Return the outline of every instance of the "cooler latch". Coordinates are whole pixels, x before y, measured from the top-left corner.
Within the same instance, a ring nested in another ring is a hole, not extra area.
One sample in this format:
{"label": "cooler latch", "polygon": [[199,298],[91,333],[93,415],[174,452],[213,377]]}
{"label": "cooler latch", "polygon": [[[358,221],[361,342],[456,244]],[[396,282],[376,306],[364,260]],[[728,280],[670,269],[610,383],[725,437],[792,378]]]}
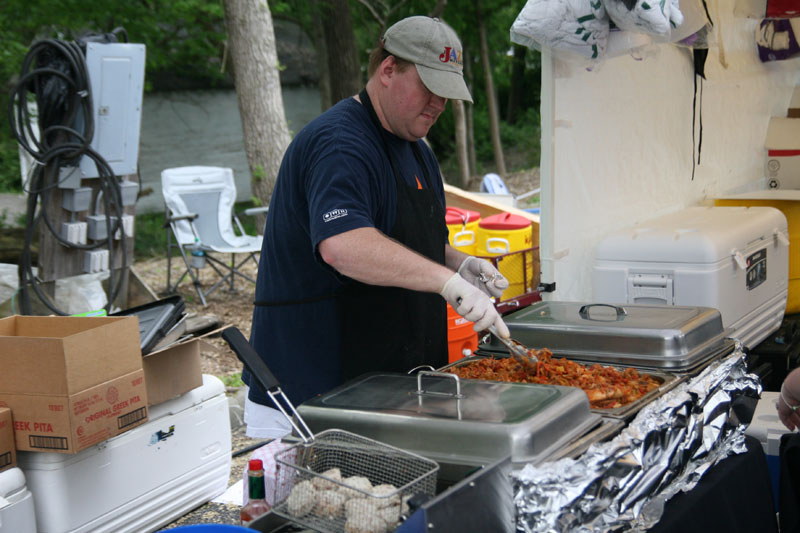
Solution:
{"label": "cooler latch", "polygon": [[627,280],[627,285],[628,303],[659,304],[674,305],[674,298],[673,279],[671,275],[665,274],[630,274]]}

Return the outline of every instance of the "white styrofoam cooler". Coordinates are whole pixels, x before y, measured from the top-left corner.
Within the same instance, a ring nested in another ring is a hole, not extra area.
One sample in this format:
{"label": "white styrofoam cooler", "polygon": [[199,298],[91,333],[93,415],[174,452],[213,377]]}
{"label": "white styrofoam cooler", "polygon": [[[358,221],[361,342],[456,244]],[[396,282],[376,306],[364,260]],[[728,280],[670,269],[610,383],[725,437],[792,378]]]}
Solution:
{"label": "white styrofoam cooler", "polygon": [[0,473],[0,533],[36,533],[36,527],[33,496],[26,486],[25,476],[20,468],[14,467]]}
{"label": "white styrofoam cooler", "polygon": [[151,407],[149,422],[75,455],[48,453],[20,452],[17,461],[27,477],[27,485],[34,498],[38,533],[69,533],[102,532],[113,533],[153,531],[224,492],[228,485],[231,462],[231,437],[229,411],[224,385],[217,377],[203,375],[203,385],[179,397]]}
{"label": "white styrofoam cooler", "polygon": [[608,235],[596,245],[593,272],[593,301],[607,303],[636,303],[710,307],[719,309],[725,329],[751,349],[781,326],[788,296],[789,239],[786,216],[779,210],[771,207],[721,207],[690,207]]}

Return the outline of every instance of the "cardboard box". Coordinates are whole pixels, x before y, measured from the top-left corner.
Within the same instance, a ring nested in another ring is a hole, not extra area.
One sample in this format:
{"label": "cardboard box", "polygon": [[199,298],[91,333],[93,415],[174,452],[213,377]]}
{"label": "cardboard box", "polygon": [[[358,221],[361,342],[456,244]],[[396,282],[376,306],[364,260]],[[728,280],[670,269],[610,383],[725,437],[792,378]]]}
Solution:
{"label": "cardboard box", "polygon": [[767,155],[765,162],[765,175],[769,187],[773,189],[800,189],[800,118],[790,118],[772,117],[769,123],[766,142]]}
{"label": "cardboard box", "polygon": [[794,89],[787,114],[787,117],[792,118],[800,118],[800,86],[798,86]]}
{"label": "cardboard box", "polygon": [[0,321],[0,407],[10,407],[14,415],[15,442],[17,450],[74,453],[121,433],[146,421],[148,416],[147,399],[139,340],[138,320],[134,317],[43,317],[13,316]]}
{"label": "cardboard box", "polygon": [[200,340],[195,338],[149,354],[143,357],[143,366],[147,391],[147,395],[150,406],[157,405],[203,385],[200,355]]}
{"label": "cardboard box", "polygon": [[11,410],[7,408],[0,408],[0,472],[13,467],[16,465],[16,451],[14,440],[14,434],[12,416]]}

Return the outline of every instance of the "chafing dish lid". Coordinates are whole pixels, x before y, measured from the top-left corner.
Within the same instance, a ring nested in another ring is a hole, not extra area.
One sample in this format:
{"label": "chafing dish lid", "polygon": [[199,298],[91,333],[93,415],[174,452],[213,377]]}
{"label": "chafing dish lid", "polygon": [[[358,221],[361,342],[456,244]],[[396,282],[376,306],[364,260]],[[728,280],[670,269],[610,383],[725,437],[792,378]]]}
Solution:
{"label": "chafing dish lid", "polygon": [[423,394],[418,394],[418,377],[399,374],[370,374],[308,403],[330,408],[374,411],[426,418],[444,418],[499,423],[516,423],[527,419],[548,408],[557,408],[554,404],[560,399],[573,394],[572,390],[547,386],[535,387],[518,383],[507,383],[476,380],[460,380],[461,398],[456,398],[455,380],[434,376],[425,378],[422,382]]}
{"label": "chafing dish lid", "polygon": [[[586,358],[668,367],[690,364],[723,346],[726,336],[719,311],[708,307],[645,305],[639,304],[594,304],[579,302],[541,301],[504,317],[514,339],[531,348],[548,348],[556,354],[567,356],[574,355]],[[492,339],[491,346],[500,345],[496,339]]]}
{"label": "chafing dish lid", "polygon": [[483,464],[495,458],[510,454],[514,463],[540,460],[599,422],[600,416],[591,412],[585,392],[573,387],[496,382],[479,380],[460,380],[460,399],[455,396],[455,374],[426,375],[421,383],[423,394],[418,394],[418,376],[389,373],[373,373],[361,376],[325,394],[312,398],[298,407],[299,413],[313,431],[335,428],[347,430],[430,457],[438,461]]}

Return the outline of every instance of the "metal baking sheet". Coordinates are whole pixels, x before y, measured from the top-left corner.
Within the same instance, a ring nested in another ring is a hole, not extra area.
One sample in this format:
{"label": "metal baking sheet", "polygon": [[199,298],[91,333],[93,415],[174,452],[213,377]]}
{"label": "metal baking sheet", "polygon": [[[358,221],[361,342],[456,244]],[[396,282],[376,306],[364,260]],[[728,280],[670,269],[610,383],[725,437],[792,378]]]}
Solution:
{"label": "metal baking sheet", "polygon": [[[646,404],[667,392],[686,379],[686,375],[680,375],[657,370],[636,368],[639,372],[651,377],[660,383],[659,387],[649,392],[633,402],[619,407],[604,409],[590,407],[591,411],[606,418],[625,419],[631,417]],[[468,365],[473,362],[489,357],[500,358],[507,358],[508,354],[479,355],[469,356],[443,367],[438,370],[446,373],[449,369]],[[599,364],[621,370],[630,367],[626,365],[612,365],[596,361],[575,361],[584,364]],[[560,358],[561,356],[554,354],[553,358]],[[519,383],[522,385],[537,385],[535,384]]]}

